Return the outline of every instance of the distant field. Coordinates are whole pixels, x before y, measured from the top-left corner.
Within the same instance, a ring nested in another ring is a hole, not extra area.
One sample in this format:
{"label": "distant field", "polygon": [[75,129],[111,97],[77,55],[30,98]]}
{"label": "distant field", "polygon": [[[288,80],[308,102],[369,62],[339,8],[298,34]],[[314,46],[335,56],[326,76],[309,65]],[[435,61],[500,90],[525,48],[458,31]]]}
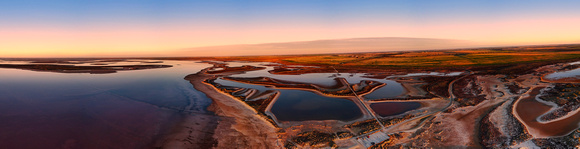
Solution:
{"label": "distant field", "polygon": [[320,65],[325,66],[357,67],[364,68],[405,67],[423,68],[444,67],[466,67],[489,66],[511,64],[517,64],[537,62],[573,60],[580,60],[580,45],[563,45],[561,46],[539,46],[517,47],[495,48],[468,49],[452,50],[397,52],[373,53],[339,54],[308,55],[280,56],[255,56],[233,57],[221,57],[216,59],[224,60],[261,61],[276,62],[291,64]]}

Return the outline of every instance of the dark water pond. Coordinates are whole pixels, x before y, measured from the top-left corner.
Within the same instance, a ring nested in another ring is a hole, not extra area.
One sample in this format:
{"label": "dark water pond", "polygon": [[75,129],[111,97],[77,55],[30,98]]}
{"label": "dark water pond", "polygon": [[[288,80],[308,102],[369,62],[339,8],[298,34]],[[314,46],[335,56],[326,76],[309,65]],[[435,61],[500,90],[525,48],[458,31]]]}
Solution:
{"label": "dark water pond", "polygon": [[281,90],[281,95],[273,106],[271,111],[272,111],[278,120],[285,121],[294,121],[317,120],[339,120],[346,121],[353,120],[362,116],[361,111],[353,101],[346,99],[321,96],[311,92],[296,90]]}
{"label": "dark water pond", "polygon": [[370,106],[375,112],[377,114],[383,117],[399,115],[411,110],[413,110],[421,107],[421,104],[417,102],[382,102],[380,103],[376,103],[370,104]]}
{"label": "dark water pond", "polygon": [[281,92],[276,102],[274,103],[271,111],[279,121],[295,121],[318,120],[337,120],[346,121],[353,120],[362,116],[362,112],[354,102],[348,99],[322,96],[309,91],[284,89],[277,89],[269,88],[259,85],[255,85],[242,83],[219,79],[218,78],[215,82],[223,85],[257,89],[261,91],[272,90],[277,90]]}
{"label": "dark water pond", "polygon": [[[279,121],[335,120],[347,121],[359,118],[362,114],[361,109],[353,102],[358,102],[342,98],[322,96],[310,91],[268,88],[264,86],[248,84],[218,79],[215,83],[231,86],[256,89],[261,91],[272,90],[277,90],[281,93],[278,99],[273,105],[271,111]],[[279,75],[271,74],[267,71],[273,70],[273,67],[263,65],[266,63],[257,63],[229,62],[228,65],[232,67],[236,66],[249,65],[267,67],[263,70],[249,71],[243,74],[232,75],[231,77],[267,77],[295,82],[308,83],[327,86],[333,86],[336,82],[334,79],[338,77],[345,78],[349,83],[354,84],[364,80],[368,80],[386,83],[386,85],[377,89],[370,93],[363,96],[364,100],[370,100],[397,97],[403,94],[405,90],[401,84],[392,80],[382,79],[366,78],[364,73],[311,73],[296,75]],[[380,116],[387,116],[400,114],[420,107],[421,105],[415,102],[387,102],[389,103],[372,104],[371,106]]]}

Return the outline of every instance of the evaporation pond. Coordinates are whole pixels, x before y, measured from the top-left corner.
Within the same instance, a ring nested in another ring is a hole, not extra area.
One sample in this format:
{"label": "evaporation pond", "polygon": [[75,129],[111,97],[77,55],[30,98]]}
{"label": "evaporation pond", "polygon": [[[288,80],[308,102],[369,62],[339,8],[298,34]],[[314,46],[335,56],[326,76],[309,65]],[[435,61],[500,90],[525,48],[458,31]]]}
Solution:
{"label": "evaporation pond", "polygon": [[277,90],[281,92],[277,100],[273,103],[271,111],[279,121],[296,121],[319,120],[336,120],[347,121],[356,119],[362,116],[361,109],[352,101],[348,99],[323,96],[310,91],[286,89],[267,88],[263,86],[243,83],[220,79],[216,79],[216,83],[229,86],[248,88],[256,89],[261,91],[272,90]]}
{"label": "evaporation pond", "polygon": [[580,68],[576,68],[578,69],[568,70],[569,71],[556,72],[545,76],[546,79],[555,79],[572,78],[576,78],[580,77]]}
{"label": "evaporation pond", "polygon": [[353,101],[342,98],[335,98],[322,96],[311,92],[298,90],[280,90],[281,94],[278,99],[274,104],[271,111],[279,121],[295,121],[318,120],[337,120],[346,121],[353,120],[362,116],[361,110]]}
{"label": "evaporation pond", "polygon": [[417,102],[382,102],[378,103],[374,103],[369,106],[379,115],[383,117],[392,116],[402,114],[408,111],[410,111],[421,107],[421,104]]}

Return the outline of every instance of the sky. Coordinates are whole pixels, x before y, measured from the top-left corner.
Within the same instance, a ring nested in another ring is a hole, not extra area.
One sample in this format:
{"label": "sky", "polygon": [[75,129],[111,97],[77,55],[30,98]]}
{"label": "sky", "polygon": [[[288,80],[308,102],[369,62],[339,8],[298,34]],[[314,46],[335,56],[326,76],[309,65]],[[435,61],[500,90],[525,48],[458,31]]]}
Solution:
{"label": "sky", "polygon": [[199,47],[226,45],[271,43],[282,42],[375,37],[402,37],[465,40],[483,43],[487,45],[527,45],[571,43],[580,43],[580,1],[536,0],[519,1],[493,0],[448,0],[435,1],[431,0],[354,1],[348,0],[290,0],[286,1],[246,0],[220,0],[196,1],[174,0],[94,0],[28,0],[10,1],[0,0],[0,57],[84,57],[117,56],[157,56],[169,51]]}

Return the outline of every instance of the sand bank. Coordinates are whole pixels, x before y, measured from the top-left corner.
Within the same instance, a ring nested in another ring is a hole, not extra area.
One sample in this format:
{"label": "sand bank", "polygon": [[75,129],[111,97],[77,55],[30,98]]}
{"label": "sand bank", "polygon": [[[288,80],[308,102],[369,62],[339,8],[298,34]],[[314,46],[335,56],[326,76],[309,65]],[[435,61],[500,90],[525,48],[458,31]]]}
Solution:
{"label": "sand bank", "polygon": [[205,74],[205,69],[196,74],[188,75],[185,79],[190,81],[194,88],[204,93],[213,100],[213,102],[209,109],[221,117],[213,136],[217,140],[217,144],[216,148],[282,148],[282,143],[279,143],[277,135],[277,129],[270,123],[262,117],[257,114],[257,112],[247,105],[238,100],[235,99],[230,96],[219,91],[211,85],[204,83],[204,80],[214,77],[216,75]]}

